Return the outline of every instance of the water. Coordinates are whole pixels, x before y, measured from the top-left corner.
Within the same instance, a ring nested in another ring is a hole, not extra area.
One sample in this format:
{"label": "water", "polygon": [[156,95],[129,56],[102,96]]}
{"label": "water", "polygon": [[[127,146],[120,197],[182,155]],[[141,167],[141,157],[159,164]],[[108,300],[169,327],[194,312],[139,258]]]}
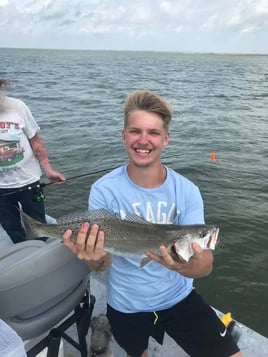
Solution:
{"label": "water", "polygon": [[[127,94],[134,89],[147,89],[155,91],[170,100],[174,109],[170,144],[163,154],[163,162],[190,178],[200,187],[205,203],[206,222],[219,225],[221,241],[215,252],[215,262],[214,271],[209,277],[197,280],[195,284],[209,302],[223,312],[232,311],[233,317],[268,337],[268,304],[267,225],[268,209],[268,133],[267,120],[268,98],[268,56],[195,54],[94,51],[69,51],[0,49],[0,78],[8,78],[13,81],[13,86],[9,88],[8,94],[23,99],[30,107],[41,128],[41,135],[45,142],[54,167],[64,173],[68,180],[63,186],[49,186],[45,188],[47,213],[56,217],[71,211],[86,209],[88,193],[92,183],[105,172],[128,161],[121,142],[122,112],[123,103]],[[210,154],[213,150],[216,154],[216,164],[211,161]],[[83,174],[87,174],[80,178],[72,178]]]}

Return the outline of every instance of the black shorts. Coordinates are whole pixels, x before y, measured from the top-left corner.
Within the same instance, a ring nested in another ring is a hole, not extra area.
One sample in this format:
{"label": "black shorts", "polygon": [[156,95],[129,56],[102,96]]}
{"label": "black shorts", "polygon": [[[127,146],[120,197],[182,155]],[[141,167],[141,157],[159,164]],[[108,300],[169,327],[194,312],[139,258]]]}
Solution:
{"label": "black shorts", "polygon": [[107,305],[107,314],[115,340],[131,357],[140,357],[144,351],[148,348],[148,341],[150,336],[154,337],[158,342],[162,344],[165,331],[171,337],[192,357],[226,357],[238,352],[239,349],[233,338],[213,309],[206,303],[200,295],[194,290],[182,301],[169,309],[154,312],[124,313],[114,310],[111,306]]}

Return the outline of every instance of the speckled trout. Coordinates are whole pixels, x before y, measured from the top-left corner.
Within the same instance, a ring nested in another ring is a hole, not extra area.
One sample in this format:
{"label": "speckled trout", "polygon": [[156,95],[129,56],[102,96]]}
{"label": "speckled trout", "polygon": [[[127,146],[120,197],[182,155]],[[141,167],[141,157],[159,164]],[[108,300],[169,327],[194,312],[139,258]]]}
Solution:
{"label": "speckled trout", "polygon": [[215,249],[218,238],[219,228],[215,226],[205,225],[189,225],[159,224],[151,223],[135,215],[128,214],[123,221],[104,209],[98,210],[91,210],[81,213],[69,214],[58,219],[56,224],[43,224],[38,222],[21,211],[22,219],[24,223],[27,234],[30,239],[40,237],[61,238],[63,233],[70,228],[73,232],[72,239],[75,240],[77,233],[81,227],[81,223],[87,221],[91,224],[96,223],[105,233],[105,250],[115,255],[131,258],[140,258],[142,267],[150,261],[145,254],[146,251],[150,251],[156,254],[160,254],[158,250],[160,246],[164,245],[173,256],[178,256],[187,262],[194,253],[192,247],[192,243],[196,242],[204,249]]}

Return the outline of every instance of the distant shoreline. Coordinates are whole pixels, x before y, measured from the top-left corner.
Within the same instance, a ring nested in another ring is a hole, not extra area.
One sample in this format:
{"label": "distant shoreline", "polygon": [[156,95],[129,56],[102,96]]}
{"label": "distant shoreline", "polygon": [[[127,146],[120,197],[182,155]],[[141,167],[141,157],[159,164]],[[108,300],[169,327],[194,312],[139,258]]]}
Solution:
{"label": "distant shoreline", "polygon": [[212,55],[219,56],[223,55],[238,56],[268,56],[268,53],[248,52],[214,52],[209,51],[207,52],[181,51],[147,50],[128,50],[122,49],[118,50],[114,49],[92,49],[58,48],[35,48],[13,47],[0,47],[0,49],[7,50],[16,50],[47,51],[58,51],[75,52],[73,51],[80,52],[113,52],[117,53],[121,52],[132,53],[169,53],[174,54],[197,55]]}

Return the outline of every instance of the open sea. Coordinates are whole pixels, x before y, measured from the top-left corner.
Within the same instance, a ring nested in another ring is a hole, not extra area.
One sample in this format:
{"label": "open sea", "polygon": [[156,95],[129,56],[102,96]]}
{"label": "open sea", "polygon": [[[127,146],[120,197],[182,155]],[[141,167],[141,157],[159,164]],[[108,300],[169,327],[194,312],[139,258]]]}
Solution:
{"label": "open sea", "polygon": [[[198,185],[204,198],[206,223],[220,225],[220,243],[216,249],[214,271],[210,276],[195,281],[196,286],[210,304],[224,312],[231,312],[234,318],[268,337],[268,134],[268,55],[229,55],[150,52],[131,52],[7,49],[0,48],[0,78],[10,79],[13,83],[7,91],[8,95],[20,98],[28,104],[41,128],[41,136],[46,144],[53,167],[64,173],[67,179],[63,186],[47,185],[45,189],[47,213],[55,218],[72,211],[87,209],[88,194],[92,183],[106,172],[126,162],[127,158],[121,140],[121,132],[123,121],[123,103],[128,93],[137,89],[148,89],[166,97],[173,105],[174,112],[169,146],[163,152],[163,162],[186,176]],[[216,154],[216,162],[211,161],[211,151]],[[45,176],[42,181],[47,182]]]}

